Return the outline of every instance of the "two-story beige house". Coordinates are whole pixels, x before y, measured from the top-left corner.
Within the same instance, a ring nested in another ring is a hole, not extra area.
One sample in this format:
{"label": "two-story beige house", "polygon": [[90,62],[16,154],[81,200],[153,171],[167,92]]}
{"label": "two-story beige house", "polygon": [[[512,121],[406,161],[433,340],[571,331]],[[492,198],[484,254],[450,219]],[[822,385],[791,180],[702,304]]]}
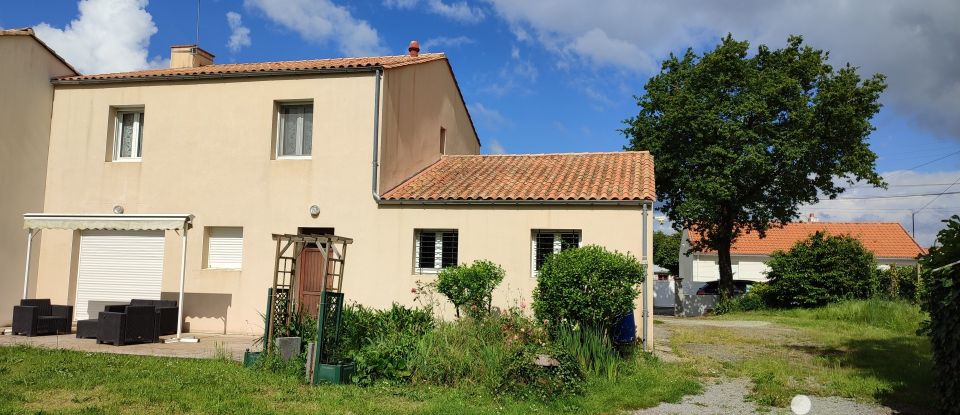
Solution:
{"label": "two-story beige house", "polygon": [[[440,268],[486,258],[502,265],[508,275],[494,296],[500,306],[529,302],[539,265],[548,254],[585,243],[631,253],[649,265],[652,249],[653,158],[646,152],[515,155],[480,155],[480,143],[448,59],[444,54],[422,54],[413,46],[409,55],[240,64],[213,64],[213,55],[189,44],[171,48],[171,69],[54,78],[44,213],[61,215],[63,229],[45,229],[40,243],[37,275],[28,282],[29,295],[75,305],[77,320],[93,316],[101,303],[132,298],[177,298],[181,260],[185,258],[185,321],[191,331],[260,333],[268,286],[272,285],[275,249],[271,234],[331,232],[351,238],[343,290],[349,300],[380,308],[395,302],[413,305],[415,281],[433,278]],[[173,227],[129,225],[124,218],[192,214],[190,231]],[[72,218],[86,218],[88,226],[73,226]]]}

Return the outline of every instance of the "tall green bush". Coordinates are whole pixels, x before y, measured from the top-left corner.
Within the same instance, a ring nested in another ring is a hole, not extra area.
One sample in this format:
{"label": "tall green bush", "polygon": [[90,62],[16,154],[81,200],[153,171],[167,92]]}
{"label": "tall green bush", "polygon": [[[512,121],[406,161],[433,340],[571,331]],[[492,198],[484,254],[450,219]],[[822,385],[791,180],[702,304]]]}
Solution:
{"label": "tall green bush", "polygon": [[623,316],[633,311],[635,299],[639,293],[638,286],[644,279],[644,268],[632,255],[609,251],[599,246],[592,245],[568,250],[549,255],[537,275],[537,285],[533,294],[533,307],[536,317],[548,323],[575,322],[587,326],[608,329]]}
{"label": "tall green bush", "polygon": [[954,264],[960,257],[960,216],[955,215],[946,221],[947,227],[938,233],[936,246],[930,249],[928,255],[921,258],[920,262],[923,269],[925,296],[923,304],[930,317],[929,329],[935,362],[936,382],[941,413],[949,415],[960,415],[960,264]]}
{"label": "tall green bush", "polygon": [[876,268],[873,254],[864,248],[860,241],[850,236],[838,236],[817,232],[806,240],[798,242],[787,252],[780,251],[773,253],[767,264],[770,269],[768,273],[770,288],[768,299],[773,306],[782,307],[817,307],[847,299],[868,299],[877,291]]}
{"label": "tall green bush", "polygon": [[492,305],[492,292],[503,279],[506,272],[498,265],[488,260],[479,260],[468,266],[458,266],[443,269],[439,274],[436,285],[437,291],[444,295],[454,304],[457,317],[461,315],[461,308],[468,315],[476,317],[490,312]]}
{"label": "tall green bush", "polygon": [[893,264],[887,269],[877,270],[878,286],[878,290],[877,295],[883,298],[893,300],[901,299],[914,302],[918,301],[918,287],[917,272],[914,267],[910,267],[898,266]]}

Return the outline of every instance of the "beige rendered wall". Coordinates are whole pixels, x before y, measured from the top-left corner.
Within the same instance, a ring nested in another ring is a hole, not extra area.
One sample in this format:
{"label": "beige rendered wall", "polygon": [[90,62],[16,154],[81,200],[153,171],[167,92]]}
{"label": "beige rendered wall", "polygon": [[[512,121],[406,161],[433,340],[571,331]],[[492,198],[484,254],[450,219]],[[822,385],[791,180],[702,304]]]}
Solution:
{"label": "beige rendered wall", "polygon": [[[374,75],[368,73],[292,79],[263,78],[214,82],[150,83],[90,87],[62,86],[57,88],[51,136],[50,169],[47,185],[46,212],[104,213],[121,204],[128,213],[194,213],[196,227],[188,233],[185,315],[190,330],[241,333],[261,333],[266,291],[272,280],[274,245],[270,233],[294,233],[298,227],[334,227],[337,234],[356,239],[348,251],[344,289],[348,300],[383,308],[394,301],[413,305],[411,290],[420,276],[413,275],[414,228],[459,229],[459,262],[483,258],[502,264],[509,275],[495,296],[501,306],[529,300],[535,282],[531,275],[531,229],[582,229],[583,240],[641,256],[642,214],[638,206],[604,207],[466,207],[378,206],[370,193]],[[313,157],[308,160],[274,160],[272,138],[275,100],[314,99]],[[59,301],[73,301],[78,250],[74,231],[43,231],[38,292]],[[106,162],[110,106],[143,105],[146,112],[142,163]],[[242,271],[202,270],[203,233],[207,226],[243,226],[244,255]],[[178,283],[180,241],[176,234],[168,232],[163,285],[164,296],[175,297]],[[312,219],[308,207],[318,204],[321,214]]]}
{"label": "beige rendered wall", "polygon": [[384,77],[380,152],[380,165],[381,179],[379,187],[381,193],[386,192],[438,160],[441,154],[440,128],[446,129],[445,154],[480,154],[480,144],[447,62],[441,60],[424,64],[412,65],[386,71]]}
{"label": "beige rendered wall", "polygon": [[[26,232],[23,228],[23,213],[42,211],[53,89],[49,81],[51,77],[74,74],[70,69],[30,36],[0,36],[0,265],[0,315],[0,326],[10,325],[13,305],[17,304],[22,293],[26,248]],[[35,271],[36,259],[34,255],[33,266]]]}

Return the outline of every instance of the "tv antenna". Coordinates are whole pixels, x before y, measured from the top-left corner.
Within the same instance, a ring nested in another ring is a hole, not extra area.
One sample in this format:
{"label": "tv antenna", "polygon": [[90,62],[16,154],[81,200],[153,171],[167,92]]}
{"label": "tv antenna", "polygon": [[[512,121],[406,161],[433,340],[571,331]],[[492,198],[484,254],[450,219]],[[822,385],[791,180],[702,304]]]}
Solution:
{"label": "tv antenna", "polygon": [[200,25],[200,0],[197,0],[197,7],[196,22],[196,26],[195,47],[199,47]]}

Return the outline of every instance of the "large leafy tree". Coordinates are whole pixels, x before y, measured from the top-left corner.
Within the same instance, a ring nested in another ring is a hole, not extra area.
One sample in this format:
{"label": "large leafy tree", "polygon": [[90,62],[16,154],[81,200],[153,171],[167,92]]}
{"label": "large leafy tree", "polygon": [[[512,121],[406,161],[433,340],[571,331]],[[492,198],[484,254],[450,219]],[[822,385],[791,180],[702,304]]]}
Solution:
{"label": "large leafy tree", "polygon": [[687,228],[704,235],[692,249],[718,252],[721,292],[727,296],[733,291],[730,246],[744,232],[759,232],[762,237],[768,228],[799,218],[799,205],[817,202],[821,197],[834,198],[844,190],[844,184],[864,181],[879,187],[885,186],[875,167],[876,154],[870,150],[866,139],[874,128],[869,121],[880,110],[879,96],[886,87],[883,74],[862,79],[850,64],[835,70],[828,62],[828,53],[805,45],[799,35],[790,37],[785,48],[773,50],[762,44],[751,56],[748,42],[738,41],[727,35],[715,49],[699,55],[688,49],[684,56],[671,55],[662,65],[661,71],[647,82],[644,94],[637,98],[640,114],[625,121],[624,134],[631,140],[628,149],[648,150],[654,155],[658,201],[677,229]]}
{"label": "large leafy tree", "polygon": [[661,231],[655,231],[653,238],[653,256],[654,264],[669,270],[670,274],[675,276],[679,274],[679,258],[681,242],[681,232],[676,232],[671,234],[667,234]]}

